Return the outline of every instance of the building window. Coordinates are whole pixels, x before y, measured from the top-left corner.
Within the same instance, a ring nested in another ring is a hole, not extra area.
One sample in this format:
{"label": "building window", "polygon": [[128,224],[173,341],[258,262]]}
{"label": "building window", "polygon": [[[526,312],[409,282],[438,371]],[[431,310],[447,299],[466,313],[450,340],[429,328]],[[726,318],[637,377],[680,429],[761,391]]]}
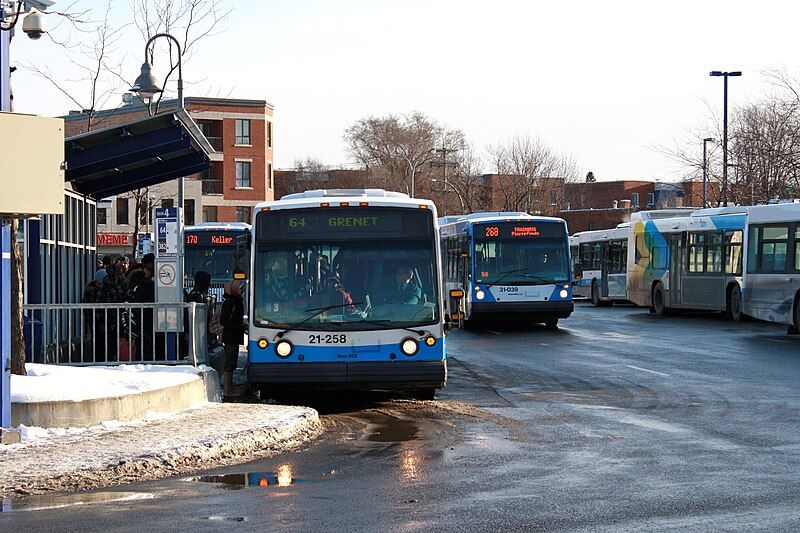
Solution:
{"label": "building window", "polygon": [[173,208],[174,206],[174,199],[170,198],[168,199],[162,199],[161,202],[161,208]]}
{"label": "building window", "polygon": [[245,222],[250,223],[250,218],[251,207],[244,207],[236,207],[236,216],[238,222]]}
{"label": "building window", "polygon": [[250,145],[250,120],[236,119],[235,122],[235,145]]}
{"label": "building window", "polygon": [[556,205],[557,201],[557,196],[555,191],[550,191],[548,192],[548,196],[549,204],[552,205]]}
{"label": "building window", "polygon": [[117,198],[116,203],[116,224],[129,224],[128,198]]}
{"label": "building window", "polygon": [[195,225],[195,199],[184,199],[184,223],[187,225]]}
{"label": "building window", "polygon": [[267,147],[270,148],[272,147],[272,123],[271,121],[267,121]]}
{"label": "building window", "polygon": [[632,193],[631,198],[631,203],[633,208],[639,208],[639,193]]}
{"label": "building window", "polygon": [[244,161],[235,161],[236,169],[236,188],[251,188],[251,163]]}
{"label": "building window", "polygon": [[268,162],[267,168],[268,173],[267,180],[269,189],[273,189],[274,187],[274,178],[272,168],[272,164]]}
{"label": "building window", "polygon": [[103,208],[97,208],[96,214],[97,218],[97,224],[100,225],[106,225],[107,223],[107,209]]}
{"label": "building window", "polygon": [[218,220],[217,206],[203,206],[203,222],[217,222]]}

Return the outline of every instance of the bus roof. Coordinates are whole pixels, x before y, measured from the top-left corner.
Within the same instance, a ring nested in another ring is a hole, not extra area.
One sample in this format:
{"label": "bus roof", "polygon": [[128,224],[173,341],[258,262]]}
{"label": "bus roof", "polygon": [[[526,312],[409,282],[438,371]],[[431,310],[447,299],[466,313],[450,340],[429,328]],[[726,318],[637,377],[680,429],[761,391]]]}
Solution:
{"label": "bus roof", "polygon": [[184,232],[191,231],[209,231],[240,230],[247,231],[251,228],[250,224],[242,222],[207,222],[184,227]]}
{"label": "bus roof", "polygon": [[612,240],[627,237],[630,230],[630,223],[622,223],[613,228],[598,230],[590,230],[576,233],[571,238],[571,242],[575,243],[582,242],[594,242],[608,240]]}
{"label": "bus roof", "polygon": [[479,212],[470,214],[455,216],[447,216],[439,219],[439,226],[463,222],[467,223],[498,222],[512,220],[532,220],[541,221],[564,222],[564,220],[560,218],[533,215],[523,212]]}
{"label": "bus roof", "polygon": [[410,198],[407,194],[379,189],[318,189],[283,196],[280,200],[258,203],[255,207],[255,212],[265,209],[292,209],[318,207],[339,207],[343,204],[354,207],[367,206],[417,208],[430,209],[436,219],[436,207],[431,200],[415,198]]}

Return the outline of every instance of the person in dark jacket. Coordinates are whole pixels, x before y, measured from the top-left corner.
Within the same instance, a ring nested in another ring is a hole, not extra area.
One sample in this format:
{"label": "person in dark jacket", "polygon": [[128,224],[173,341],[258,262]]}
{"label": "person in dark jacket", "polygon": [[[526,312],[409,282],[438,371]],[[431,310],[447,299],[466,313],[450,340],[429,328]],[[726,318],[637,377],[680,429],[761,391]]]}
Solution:
{"label": "person in dark jacket", "polygon": [[[194,275],[194,280],[192,290],[183,297],[186,303],[196,303],[205,306],[206,314],[206,336],[207,344],[211,342],[213,336],[208,329],[212,314],[212,309],[210,305],[208,292],[210,288],[212,279],[210,273],[203,271],[197,271]],[[184,324],[186,325],[184,333],[181,339],[182,344],[181,353],[188,356],[188,347],[192,339],[190,329],[189,312],[187,308],[184,312]]]}
{"label": "person in dark jacket", "polygon": [[222,308],[220,314],[220,323],[223,327],[222,340],[224,346],[223,351],[224,355],[223,372],[224,396],[233,396],[233,373],[236,368],[238,360],[239,347],[244,343],[244,334],[246,330],[244,319],[244,306],[242,298],[242,285],[240,281],[234,280],[225,285]]}

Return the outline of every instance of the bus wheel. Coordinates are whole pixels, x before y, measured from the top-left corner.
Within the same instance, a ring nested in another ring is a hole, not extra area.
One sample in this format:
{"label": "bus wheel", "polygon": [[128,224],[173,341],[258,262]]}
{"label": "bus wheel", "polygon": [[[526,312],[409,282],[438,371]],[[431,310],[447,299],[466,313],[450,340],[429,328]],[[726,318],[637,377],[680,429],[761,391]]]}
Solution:
{"label": "bus wheel", "polygon": [[598,307],[602,306],[602,303],[600,299],[599,293],[599,289],[596,283],[593,280],[591,288],[591,299],[593,306]]}
{"label": "bus wheel", "polygon": [[653,290],[652,298],[653,308],[655,314],[659,316],[663,316],[668,314],[668,309],[665,304],[665,300],[662,286],[659,282]]}
{"label": "bus wheel", "polygon": [[421,388],[419,389],[413,389],[410,393],[412,398],[417,400],[426,401],[434,400],[435,398],[436,388]]}
{"label": "bus wheel", "polygon": [[737,286],[733,286],[731,290],[730,298],[729,317],[736,322],[742,322],[744,319],[744,314],[742,310],[741,293],[741,289]]}
{"label": "bus wheel", "polygon": [[558,329],[558,319],[551,319],[544,322],[546,329],[550,330],[554,330]]}

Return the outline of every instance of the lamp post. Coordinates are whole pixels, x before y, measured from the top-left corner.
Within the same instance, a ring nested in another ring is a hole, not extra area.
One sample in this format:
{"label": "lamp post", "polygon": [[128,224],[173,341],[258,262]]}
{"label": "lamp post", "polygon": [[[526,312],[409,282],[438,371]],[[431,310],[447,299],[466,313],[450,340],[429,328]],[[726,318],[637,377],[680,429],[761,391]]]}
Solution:
{"label": "lamp post", "polygon": [[433,183],[440,183],[440,182],[444,184],[443,188],[441,189],[443,193],[446,191],[446,187],[449,185],[453,191],[458,196],[460,204],[462,208],[462,212],[466,210],[465,203],[462,195],[458,189],[451,183],[453,182],[444,181],[433,178],[429,180]]}
{"label": "lamp post", "polygon": [[704,138],[703,141],[703,206],[704,208],[708,207],[707,196],[708,198],[707,182],[708,184],[707,149],[707,142],[712,142],[715,140],[712,138]]}
{"label": "lamp post", "polygon": [[[178,53],[178,57],[177,106],[179,110],[184,107],[183,92],[182,61],[182,53],[179,41],[173,35],[166,33],[159,33],[151,37],[146,43],[144,57],[145,61],[142,66],[140,74],[136,79],[130,90],[136,93],[144,100],[151,101],[156,94],[163,92],[156,77],[152,73],[152,66],[148,60],[148,50],[153,41],[160,37],[166,37],[175,43]],[[184,177],[178,178],[178,206],[183,210],[184,202]]]}
{"label": "lamp post", "polygon": [[711,71],[709,75],[712,77],[723,77],[724,82],[723,99],[723,185],[722,196],[723,206],[727,207],[728,195],[727,166],[727,142],[728,136],[727,132],[728,122],[728,77],[738,77],[742,75],[742,71]]}

